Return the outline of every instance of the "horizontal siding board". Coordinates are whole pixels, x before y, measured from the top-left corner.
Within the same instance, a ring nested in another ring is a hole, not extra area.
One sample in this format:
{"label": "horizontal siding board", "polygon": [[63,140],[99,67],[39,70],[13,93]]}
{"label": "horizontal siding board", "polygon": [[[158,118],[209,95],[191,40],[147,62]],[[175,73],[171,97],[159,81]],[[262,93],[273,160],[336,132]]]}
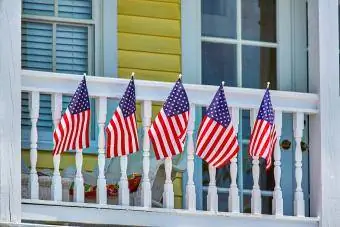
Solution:
{"label": "horizontal siding board", "polygon": [[118,45],[119,49],[124,50],[129,50],[149,52],[158,53],[176,54],[180,54],[181,50],[180,43],[180,39],[176,38],[172,38],[156,36],[140,35],[136,34],[124,33],[119,33],[118,36]]}
{"label": "horizontal siding board", "polygon": [[147,1],[156,2],[170,2],[180,4],[180,1],[182,0],[149,0]]}
{"label": "horizontal siding board", "polygon": [[150,80],[155,81],[174,82],[178,77],[178,72],[169,72],[159,71],[145,70],[129,68],[118,68],[118,74],[120,78],[130,78],[131,73],[134,72],[135,72],[135,78],[138,80]]}
{"label": "horizontal siding board", "polygon": [[122,15],[118,15],[118,32],[121,32],[139,34],[151,35],[160,36],[171,37],[180,38],[180,21],[152,18],[132,16]]}
{"label": "horizontal siding board", "polygon": [[163,54],[149,53],[132,51],[118,50],[118,61],[119,67],[153,70],[173,72],[178,72],[180,68],[181,63],[180,59],[180,55],[173,55]]}
{"label": "horizontal siding board", "polygon": [[180,7],[178,4],[174,3],[158,2],[154,1],[136,0],[118,0],[118,11],[120,14],[127,15],[147,17],[178,20],[180,19]]}

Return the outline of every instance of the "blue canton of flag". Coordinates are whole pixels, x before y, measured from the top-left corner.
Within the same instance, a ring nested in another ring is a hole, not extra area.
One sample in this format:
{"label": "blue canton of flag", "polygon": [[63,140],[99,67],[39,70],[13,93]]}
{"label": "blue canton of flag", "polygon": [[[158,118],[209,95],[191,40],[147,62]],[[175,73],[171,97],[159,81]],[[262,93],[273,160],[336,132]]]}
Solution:
{"label": "blue canton of flag", "polygon": [[269,89],[267,88],[263,97],[257,117],[251,134],[249,146],[249,155],[253,157],[260,157],[266,159],[266,169],[270,168],[272,161],[272,156],[275,146],[277,139],[275,126],[274,121],[274,111],[272,105],[270,96]]}
{"label": "blue canton of flag", "polygon": [[225,165],[236,155],[239,150],[239,147],[236,134],[233,126],[231,120],[226,99],[225,96],[223,86],[221,85],[215,95],[200,125],[199,130],[197,142],[197,149],[196,154],[201,158],[211,165],[217,168],[223,167]]}
{"label": "blue canton of flag", "polygon": [[188,124],[189,112],[189,103],[188,98],[180,78],[176,83],[158,115],[152,125],[148,133],[154,149],[155,155],[157,159],[163,159],[167,157],[171,157],[177,155],[183,151],[185,138]]}

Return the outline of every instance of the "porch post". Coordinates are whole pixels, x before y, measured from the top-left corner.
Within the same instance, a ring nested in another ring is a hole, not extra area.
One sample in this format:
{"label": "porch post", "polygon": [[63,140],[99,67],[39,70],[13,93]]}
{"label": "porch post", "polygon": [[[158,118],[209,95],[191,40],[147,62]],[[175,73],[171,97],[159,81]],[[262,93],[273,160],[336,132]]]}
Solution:
{"label": "porch post", "polygon": [[0,0],[0,32],[1,36],[0,47],[0,133],[0,222],[21,222],[21,130],[21,84],[20,80],[21,66],[21,1]]}
{"label": "porch post", "polygon": [[310,117],[310,125],[309,129],[310,143],[310,198],[311,216],[319,216],[321,221],[320,227],[333,226],[337,226],[340,221],[340,216],[338,215],[340,211],[340,198],[339,194],[340,188],[340,146],[339,139],[340,119],[339,115],[340,111],[339,68],[339,48],[338,25],[338,0],[308,0],[309,62],[309,92],[318,93],[320,97],[320,113]]}

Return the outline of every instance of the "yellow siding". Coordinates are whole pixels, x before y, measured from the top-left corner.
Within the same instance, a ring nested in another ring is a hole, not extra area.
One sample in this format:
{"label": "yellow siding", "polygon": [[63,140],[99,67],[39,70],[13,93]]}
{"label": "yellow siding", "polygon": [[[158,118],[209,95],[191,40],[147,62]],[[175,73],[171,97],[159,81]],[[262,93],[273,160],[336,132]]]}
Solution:
{"label": "yellow siding", "polygon": [[[136,72],[136,79],[153,80],[170,82],[174,82],[181,71],[181,47],[180,0],[118,0],[118,75],[122,78],[129,78],[132,72]],[[182,208],[182,176],[179,172],[174,181],[175,203],[176,208]],[[161,104],[153,105],[153,120],[161,106]],[[137,121],[141,123],[140,112],[140,106],[138,103],[137,108]]]}

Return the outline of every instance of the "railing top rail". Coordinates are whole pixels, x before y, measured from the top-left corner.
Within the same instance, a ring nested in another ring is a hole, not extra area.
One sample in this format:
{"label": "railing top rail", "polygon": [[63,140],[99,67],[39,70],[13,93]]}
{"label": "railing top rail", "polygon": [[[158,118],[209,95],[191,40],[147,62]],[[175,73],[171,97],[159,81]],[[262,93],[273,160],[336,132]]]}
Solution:
{"label": "railing top rail", "polygon": [[[38,91],[44,93],[52,93],[73,94],[82,76],[78,75],[36,71],[26,70],[22,70],[22,91]],[[271,94],[274,109],[286,112],[318,113],[319,98],[317,94],[282,91],[278,91],[272,90]],[[129,80],[125,79],[102,77],[86,76],[90,97],[97,97],[120,98],[123,94]],[[225,90],[229,107],[238,107],[244,109],[258,108],[262,98],[264,90],[257,89],[226,87]],[[139,80],[135,81],[136,87],[136,96],[137,100],[149,100],[159,102],[164,101],[175,83],[162,82]],[[202,106],[209,105],[217,89],[218,86],[190,84],[183,84],[186,90],[191,103]]]}

